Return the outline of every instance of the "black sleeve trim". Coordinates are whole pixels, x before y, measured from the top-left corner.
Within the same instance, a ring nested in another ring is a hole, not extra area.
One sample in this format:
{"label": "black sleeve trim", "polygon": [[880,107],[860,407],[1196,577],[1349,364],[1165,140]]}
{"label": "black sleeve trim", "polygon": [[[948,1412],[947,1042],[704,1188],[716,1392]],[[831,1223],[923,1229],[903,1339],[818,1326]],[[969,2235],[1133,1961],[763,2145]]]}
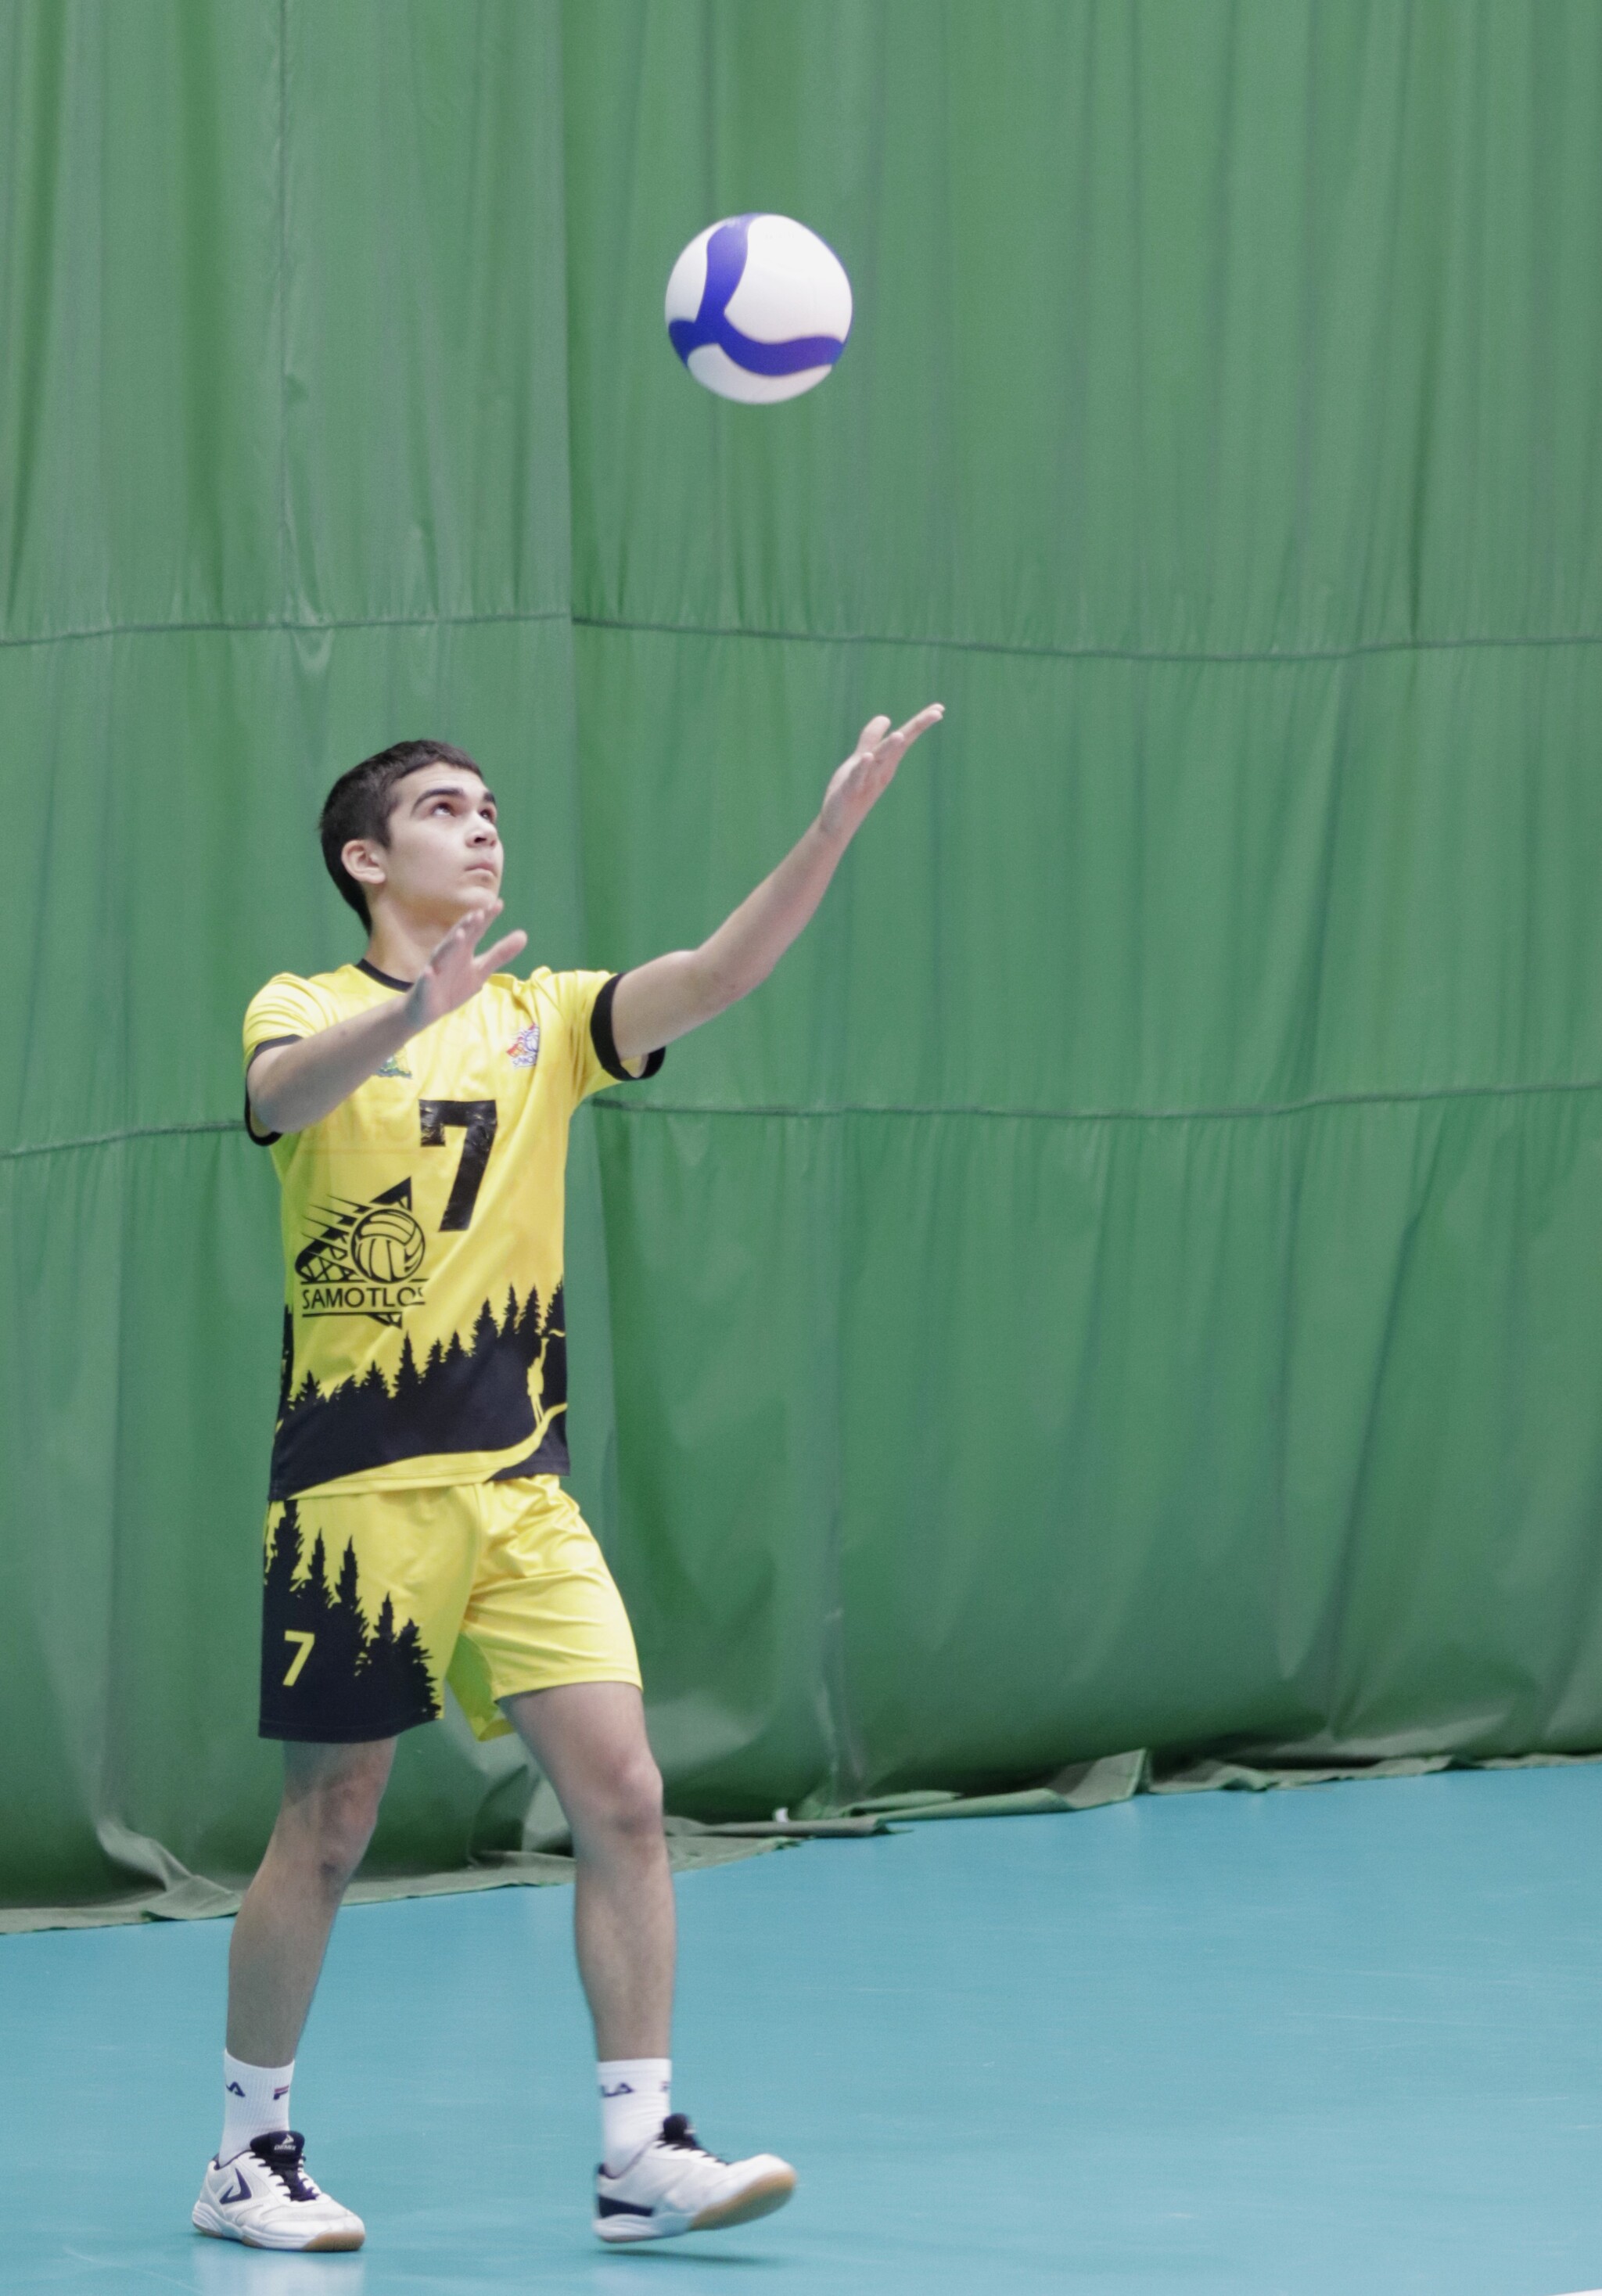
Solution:
{"label": "black sleeve trim", "polygon": [[657,1074],[665,1060],[665,1048],[658,1048],[645,1056],[645,1065],[637,1074],[624,1064],[618,1052],[612,1029],[612,1007],[617,987],[624,974],[611,975],[600,989],[592,1010],[590,1030],[595,1051],[608,1075],[620,1081],[642,1081]]}
{"label": "black sleeve trim", "polygon": [[278,1132],[261,1134],[255,1129],[251,1105],[248,1078],[251,1068],[262,1052],[280,1046],[300,1042],[302,1038],[294,1035],[287,1035],[264,1040],[252,1048],[246,1068],[246,1080],[244,1096],[244,1127],[250,1140],[257,1145],[270,1146],[283,1136]]}

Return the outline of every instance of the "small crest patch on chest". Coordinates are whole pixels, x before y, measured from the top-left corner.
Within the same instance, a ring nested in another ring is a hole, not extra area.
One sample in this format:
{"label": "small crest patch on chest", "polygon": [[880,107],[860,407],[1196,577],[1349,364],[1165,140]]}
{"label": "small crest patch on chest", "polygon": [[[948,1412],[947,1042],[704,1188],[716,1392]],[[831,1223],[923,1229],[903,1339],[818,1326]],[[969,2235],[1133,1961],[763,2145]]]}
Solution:
{"label": "small crest patch on chest", "polygon": [[514,1068],[532,1069],[538,1062],[540,1040],[540,1030],[538,1023],[532,1023],[520,1031],[507,1048],[507,1056]]}
{"label": "small crest patch on chest", "polygon": [[374,1072],[377,1077],[411,1078],[413,1073],[406,1064],[403,1055],[398,1053],[390,1056]]}

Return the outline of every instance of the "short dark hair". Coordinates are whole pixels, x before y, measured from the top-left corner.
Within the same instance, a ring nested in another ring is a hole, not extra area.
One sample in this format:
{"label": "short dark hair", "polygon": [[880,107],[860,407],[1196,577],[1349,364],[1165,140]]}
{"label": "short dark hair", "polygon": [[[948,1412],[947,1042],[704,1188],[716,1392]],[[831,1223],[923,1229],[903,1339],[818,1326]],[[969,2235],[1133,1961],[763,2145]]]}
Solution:
{"label": "short dark hair", "polygon": [[482,779],[481,769],[468,753],[446,742],[417,739],[399,742],[364,759],[340,776],[325,799],[319,820],[319,837],[325,866],[342,898],[357,912],[366,928],[373,922],[363,888],[347,871],[341,857],[345,844],[359,838],[386,845],[388,824],[394,807],[394,789],[401,779],[430,764],[444,764],[469,770]]}

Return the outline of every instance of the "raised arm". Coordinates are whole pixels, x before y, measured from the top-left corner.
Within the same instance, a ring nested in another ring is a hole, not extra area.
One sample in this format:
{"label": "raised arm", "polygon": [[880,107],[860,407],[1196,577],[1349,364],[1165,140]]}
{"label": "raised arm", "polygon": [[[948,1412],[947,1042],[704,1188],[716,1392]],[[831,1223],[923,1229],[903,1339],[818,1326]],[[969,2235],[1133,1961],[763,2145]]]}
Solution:
{"label": "raised arm", "polygon": [[626,972],[618,982],[612,1011],[613,1036],[620,1057],[632,1062],[673,1041],[737,1002],[762,981],[812,917],[849,843],[915,741],[943,717],[943,705],[932,704],[892,732],[888,717],[876,717],[864,727],[855,750],[833,775],[818,816],[783,861],[698,948],[667,954]]}
{"label": "raised arm", "polygon": [[409,991],[293,1043],[267,1046],[258,1054],[248,1070],[247,1090],[252,1120],[264,1134],[296,1132],[330,1114],[412,1037],[469,1000],[494,972],[522,950],[527,936],[520,931],[505,936],[485,954],[475,954],[476,945],[504,905],[497,901],[473,908],[441,941]]}

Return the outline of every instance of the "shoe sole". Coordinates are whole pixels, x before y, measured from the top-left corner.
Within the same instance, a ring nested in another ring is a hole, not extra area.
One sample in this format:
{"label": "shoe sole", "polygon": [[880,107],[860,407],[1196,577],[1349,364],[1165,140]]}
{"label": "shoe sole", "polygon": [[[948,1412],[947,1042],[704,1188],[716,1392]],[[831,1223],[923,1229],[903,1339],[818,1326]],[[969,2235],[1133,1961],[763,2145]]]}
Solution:
{"label": "shoe sole", "polygon": [[689,2230],[695,2232],[726,2228],[753,2221],[774,2212],[787,2202],[794,2192],[797,2180],[793,2171],[770,2173],[751,2185],[729,2202],[703,2210],[692,2220]]}
{"label": "shoe sole", "polygon": [[787,2170],[765,2176],[725,2203],[704,2210],[690,2221],[669,2227],[644,2224],[626,2217],[593,2219],[592,2228],[596,2237],[608,2245],[639,2244],[678,2237],[692,2233],[727,2228],[756,2220],[778,2210],[791,2199],[798,2183],[793,2170]]}
{"label": "shoe sole", "polygon": [[263,2251],[284,2253],[346,2252],[360,2249],[365,2243],[365,2229],[356,2234],[332,2232],[317,2235],[307,2242],[292,2244],[252,2238],[235,2229],[218,2226],[202,2222],[198,2213],[191,2217],[195,2229],[205,2236],[251,2246]]}

